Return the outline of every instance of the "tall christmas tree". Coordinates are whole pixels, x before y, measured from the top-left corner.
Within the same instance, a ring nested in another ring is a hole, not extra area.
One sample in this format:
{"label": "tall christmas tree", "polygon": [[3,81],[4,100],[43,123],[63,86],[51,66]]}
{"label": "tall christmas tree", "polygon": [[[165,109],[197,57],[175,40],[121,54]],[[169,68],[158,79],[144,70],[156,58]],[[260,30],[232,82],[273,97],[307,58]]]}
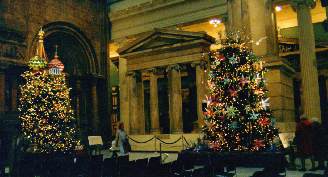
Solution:
{"label": "tall christmas tree", "polygon": [[238,34],[232,32],[225,41],[222,48],[210,54],[210,69],[208,82],[210,94],[207,99],[207,110],[205,113],[205,124],[203,131],[212,148],[219,151],[264,151],[271,148],[274,140],[278,135],[278,131],[274,126],[274,120],[269,105],[268,91],[263,77],[265,72],[261,58],[256,56],[248,47],[249,43]]}
{"label": "tall christmas tree", "polygon": [[65,79],[65,74],[61,72],[64,68],[64,65],[58,60],[57,51],[55,57],[48,65],[48,70],[47,67],[47,59],[43,44],[43,39],[44,33],[41,29],[39,33],[39,39],[36,56],[32,57],[28,63],[30,70],[23,73],[22,76],[26,83],[20,86],[20,102],[19,106],[21,125],[21,130],[24,136],[34,148],[35,152],[44,153],[65,152],[63,153],[71,152],[79,142],[75,128],[75,120],[73,110],[71,109],[69,93],[70,89],[66,86]]}

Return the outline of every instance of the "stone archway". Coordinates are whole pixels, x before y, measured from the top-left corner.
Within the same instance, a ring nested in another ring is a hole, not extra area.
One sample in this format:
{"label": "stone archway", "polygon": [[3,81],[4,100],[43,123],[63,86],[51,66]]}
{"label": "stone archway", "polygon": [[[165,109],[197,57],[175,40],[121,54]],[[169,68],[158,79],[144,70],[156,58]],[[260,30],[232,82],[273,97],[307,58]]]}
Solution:
{"label": "stone archway", "polygon": [[[67,51],[74,51],[74,48],[79,48],[79,51],[83,52],[84,58],[78,61],[84,61],[87,67],[86,73],[96,75],[98,75],[99,69],[99,63],[93,46],[90,41],[82,31],[76,26],[70,23],[60,21],[54,22],[46,24],[42,28],[45,32],[45,46],[48,52],[53,52],[47,54],[53,54],[54,47],[47,45],[49,38],[57,40],[56,42],[63,44],[61,48]],[[29,52],[30,56],[34,56],[35,52],[37,40],[37,34],[33,39],[31,50]],[[60,38],[71,39],[69,40],[60,40]],[[65,55],[65,53],[61,53]],[[49,57],[52,55],[48,56]]]}

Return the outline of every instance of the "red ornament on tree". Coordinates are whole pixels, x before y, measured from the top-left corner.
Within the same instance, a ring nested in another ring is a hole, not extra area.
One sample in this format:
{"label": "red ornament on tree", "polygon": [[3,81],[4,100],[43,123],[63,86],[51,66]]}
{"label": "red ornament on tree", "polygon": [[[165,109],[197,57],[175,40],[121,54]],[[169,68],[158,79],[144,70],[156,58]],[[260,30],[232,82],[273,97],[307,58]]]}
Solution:
{"label": "red ornament on tree", "polygon": [[253,144],[254,144],[255,149],[258,149],[256,150],[260,149],[260,148],[265,146],[264,143],[264,141],[263,140],[255,139]]}
{"label": "red ornament on tree", "polygon": [[226,60],[225,56],[221,54],[217,54],[217,55],[216,59],[220,61],[225,61]]}
{"label": "red ornament on tree", "polygon": [[237,96],[237,92],[234,88],[230,88],[232,89],[229,89],[230,95],[232,97],[236,97]]}
{"label": "red ornament on tree", "polygon": [[270,122],[268,118],[263,117],[258,120],[258,121],[261,126],[266,126],[270,124]]}
{"label": "red ornament on tree", "polygon": [[215,141],[210,143],[210,148],[216,151],[220,149],[221,145],[218,141]]}

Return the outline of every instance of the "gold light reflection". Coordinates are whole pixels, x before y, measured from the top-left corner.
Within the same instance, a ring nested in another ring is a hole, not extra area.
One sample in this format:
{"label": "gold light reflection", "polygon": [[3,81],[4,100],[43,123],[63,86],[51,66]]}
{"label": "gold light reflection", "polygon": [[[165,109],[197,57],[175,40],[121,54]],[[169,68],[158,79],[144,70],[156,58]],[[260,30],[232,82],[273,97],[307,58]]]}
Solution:
{"label": "gold light reflection", "polygon": [[[276,9],[276,13],[277,25],[278,29],[282,29],[287,28],[298,26],[297,18],[297,14],[293,9],[291,5],[287,4],[285,5],[281,5],[281,11],[277,11]],[[316,23],[324,21],[326,18],[326,9],[318,2],[314,9],[311,10],[312,20],[313,23]]]}

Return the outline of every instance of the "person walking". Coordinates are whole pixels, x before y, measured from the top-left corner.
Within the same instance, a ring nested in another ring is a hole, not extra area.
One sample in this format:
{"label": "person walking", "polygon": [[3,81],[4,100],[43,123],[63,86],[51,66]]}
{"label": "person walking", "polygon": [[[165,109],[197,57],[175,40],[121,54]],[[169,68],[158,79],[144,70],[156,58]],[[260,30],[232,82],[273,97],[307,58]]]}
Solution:
{"label": "person walking", "polygon": [[312,118],[312,138],[313,156],[314,160],[318,161],[318,167],[310,170],[324,170],[325,166],[324,167],[325,154],[324,143],[325,145],[324,138],[324,132],[323,127],[319,121],[318,118]]}
{"label": "person walking", "polygon": [[128,140],[128,137],[124,129],[124,125],[123,122],[120,122],[118,126],[118,129],[116,135],[115,144],[116,142],[116,147],[120,148],[119,149],[119,156],[123,156],[128,155],[128,153],[131,149],[131,147]]}
{"label": "person walking", "polygon": [[313,152],[312,143],[312,124],[307,118],[304,114],[301,118],[300,122],[297,123],[296,128],[295,136],[297,151],[301,159],[301,167],[300,171],[306,171],[305,164],[305,160],[306,158],[310,158],[312,163],[312,170],[314,167],[314,161],[312,157]]}

